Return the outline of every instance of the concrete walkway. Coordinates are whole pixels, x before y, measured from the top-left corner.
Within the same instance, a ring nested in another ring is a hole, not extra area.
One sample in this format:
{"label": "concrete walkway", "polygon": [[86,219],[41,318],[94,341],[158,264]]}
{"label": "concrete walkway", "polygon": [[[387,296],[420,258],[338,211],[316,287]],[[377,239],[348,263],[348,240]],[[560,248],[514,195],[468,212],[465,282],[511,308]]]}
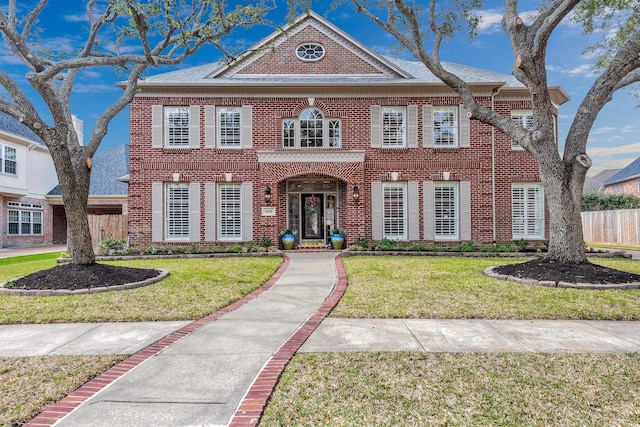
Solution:
{"label": "concrete walkway", "polygon": [[61,354],[132,354],[129,358],[47,409],[26,426],[220,426],[244,426],[255,425],[282,371],[295,352],[360,351],[487,352],[557,352],[620,353],[640,351],[640,329],[637,322],[384,319],[347,319],[325,318],[339,300],[346,287],[346,277],[341,263],[335,260],[336,252],[289,252],[281,269],[265,286],[234,304],[195,322],[167,322],[33,325],[0,325],[0,357],[10,357]]}

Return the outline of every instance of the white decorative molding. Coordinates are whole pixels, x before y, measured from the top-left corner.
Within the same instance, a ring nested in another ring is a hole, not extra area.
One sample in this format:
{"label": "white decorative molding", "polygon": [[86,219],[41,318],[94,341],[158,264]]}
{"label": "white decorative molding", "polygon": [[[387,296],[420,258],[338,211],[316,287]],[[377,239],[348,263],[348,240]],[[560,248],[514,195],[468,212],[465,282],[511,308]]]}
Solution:
{"label": "white decorative molding", "polygon": [[281,151],[257,151],[258,163],[285,163],[296,162],[319,163],[364,163],[365,157],[365,150],[314,151],[306,150],[283,150]]}

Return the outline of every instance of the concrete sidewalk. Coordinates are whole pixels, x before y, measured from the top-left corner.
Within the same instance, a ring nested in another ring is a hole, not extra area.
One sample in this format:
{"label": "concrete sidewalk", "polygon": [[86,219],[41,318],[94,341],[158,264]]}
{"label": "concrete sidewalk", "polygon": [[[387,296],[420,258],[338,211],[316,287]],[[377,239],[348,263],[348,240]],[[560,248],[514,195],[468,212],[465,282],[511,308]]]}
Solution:
{"label": "concrete sidewalk", "polygon": [[55,245],[46,245],[27,247],[20,247],[0,248],[0,258],[6,258],[38,254],[46,253],[59,252],[66,252],[67,248],[67,244],[57,244]]}

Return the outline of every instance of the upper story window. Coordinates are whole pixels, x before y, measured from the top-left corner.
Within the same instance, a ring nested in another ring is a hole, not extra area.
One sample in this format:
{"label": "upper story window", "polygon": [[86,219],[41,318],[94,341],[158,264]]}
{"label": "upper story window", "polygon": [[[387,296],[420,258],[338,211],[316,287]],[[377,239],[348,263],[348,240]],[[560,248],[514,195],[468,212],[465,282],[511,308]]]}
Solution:
{"label": "upper story window", "polygon": [[458,106],[433,106],[433,125],[434,147],[458,147]]}
{"label": "upper story window", "polygon": [[282,121],[283,141],[283,147],[288,148],[336,148],[341,146],[341,121],[338,119],[325,119],[321,111],[313,107],[302,112],[298,119],[287,119]]}
{"label": "upper story window", "polygon": [[406,107],[401,106],[399,107],[382,107],[382,147],[406,147]]}
{"label": "upper story window", "polygon": [[189,132],[190,122],[189,107],[164,107],[165,143],[167,147],[189,147]]}
{"label": "upper story window", "polygon": [[315,61],[321,59],[324,55],[325,51],[323,46],[319,44],[315,43],[304,43],[306,44],[299,45],[296,49],[296,54],[299,59],[306,61]]}
{"label": "upper story window", "polygon": [[17,149],[9,146],[0,144],[0,173],[13,174],[13,175],[17,174]]}
{"label": "upper story window", "polygon": [[241,147],[241,107],[219,107],[217,110],[217,133],[218,145],[221,147]]}
{"label": "upper story window", "polygon": [[[519,124],[523,127],[528,130],[533,130],[534,124],[533,114],[531,110],[512,110],[511,115],[511,120]],[[516,141],[511,140],[511,148],[514,150],[521,150],[524,148]]]}

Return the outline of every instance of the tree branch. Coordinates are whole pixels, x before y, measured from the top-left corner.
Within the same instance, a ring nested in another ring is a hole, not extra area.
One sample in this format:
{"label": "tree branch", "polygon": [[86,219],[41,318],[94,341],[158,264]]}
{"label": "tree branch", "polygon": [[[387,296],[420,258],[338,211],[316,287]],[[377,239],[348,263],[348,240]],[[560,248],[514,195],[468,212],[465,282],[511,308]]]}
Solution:
{"label": "tree branch", "polygon": [[36,6],[32,10],[29,14],[25,21],[22,31],[22,37],[25,41],[27,39],[30,33],[33,26],[37,22],[39,14],[44,8],[49,0],[40,0]]}

